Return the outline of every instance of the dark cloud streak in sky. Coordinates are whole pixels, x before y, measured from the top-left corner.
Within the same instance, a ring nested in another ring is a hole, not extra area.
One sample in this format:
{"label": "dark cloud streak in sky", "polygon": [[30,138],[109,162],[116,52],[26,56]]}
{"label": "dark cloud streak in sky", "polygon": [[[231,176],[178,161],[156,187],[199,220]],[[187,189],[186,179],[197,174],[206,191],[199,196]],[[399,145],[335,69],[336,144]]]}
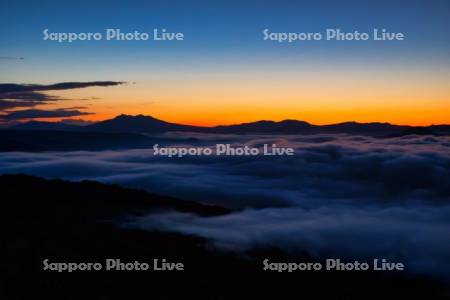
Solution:
{"label": "dark cloud streak in sky", "polygon": [[31,84],[18,84],[8,83],[0,84],[0,93],[26,92],[37,91],[62,90],[82,88],[97,86],[104,86],[102,87],[114,86],[124,84],[124,82],[110,81],[94,81],[92,82],[65,82],[47,85]]}
{"label": "dark cloud streak in sky", "polygon": [[44,115],[48,118],[78,116],[92,114],[78,111],[72,111],[69,109],[62,109],[55,111],[30,109],[22,111],[8,111],[8,110],[27,107],[30,108],[40,105],[48,104],[50,102],[62,101],[68,99],[50,95],[44,92],[50,91],[76,89],[98,86],[103,87],[115,86],[123,84],[125,82],[109,81],[95,81],[91,82],[64,82],[47,85],[31,84],[24,84],[6,83],[0,84],[0,112],[4,112],[6,114],[1,115],[0,119],[6,120],[21,119],[26,119],[22,116],[27,116],[38,115],[33,118],[38,118]]}
{"label": "dark cloud streak in sky", "polygon": [[26,109],[28,110],[23,110],[11,112],[3,117],[4,119],[9,120],[33,119],[36,118],[55,118],[80,116],[84,115],[88,115],[93,114],[88,112],[82,112],[78,110],[74,109],[64,109],[52,110],[30,109]]}

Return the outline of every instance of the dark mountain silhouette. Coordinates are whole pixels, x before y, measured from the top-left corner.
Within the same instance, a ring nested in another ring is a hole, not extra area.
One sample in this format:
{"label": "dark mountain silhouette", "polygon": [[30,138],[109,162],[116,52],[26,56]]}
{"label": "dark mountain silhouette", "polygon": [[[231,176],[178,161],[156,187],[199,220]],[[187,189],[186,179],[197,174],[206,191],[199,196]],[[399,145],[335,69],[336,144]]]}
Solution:
{"label": "dark mountain silhouette", "polygon": [[450,125],[432,125],[427,127],[429,128],[434,132],[441,135],[450,135]]}
{"label": "dark mountain silhouette", "polygon": [[108,120],[84,127],[85,130],[96,131],[153,133],[173,131],[185,131],[211,133],[236,134],[304,134],[327,133],[371,134],[383,134],[403,131],[409,126],[403,126],[393,125],[386,123],[365,123],[349,122],[324,126],[313,125],[303,121],[293,120],[284,120],[279,122],[264,120],[233,125],[223,125],[212,127],[206,127],[185,125],[166,122],[149,116],[138,115],[138,116],[121,115],[113,119]]}
{"label": "dark mountain silhouette", "polygon": [[388,135],[388,137],[397,137],[411,135],[430,135],[435,136],[440,135],[443,133],[438,134],[434,129],[433,131],[433,127],[429,126],[431,127],[410,127],[398,133]]}
{"label": "dark mountain silhouette", "polygon": [[[166,122],[149,116],[138,115],[138,116],[121,115],[113,119],[108,120],[84,127],[84,130],[93,131],[124,132],[153,133],[158,133],[172,131],[184,131],[210,133],[237,134],[308,134],[331,133],[340,133],[370,135],[381,135],[398,134],[410,128],[416,128],[413,126],[395,125],[387,123],[379,123],[375,122],[371,123],[346,122],[337,124],[325,125],[314,125],[303,121],[293,120],[285,120],[278,122],[265,120],[234,125],[223,125],[212,127],[206,127],[185,125]],[[430,126],[437,135],[444,131],[447,135],[450,131],[450,125],[440,125],[438,126]]]}
{"label": "dark mountain silhouette", "polygon": [[112,119],[107,120],[91,125],[86,126],[84,129],[90,131],[115,132],[128,132],[151,133],[155,133],[173,131],[192,131],[199,130],[203,129],[200,127],[184,125],[166,122],[149,116],[140,115],[134,116],[124,115],[120,115]]}
{"label": "dark mountain silhouette", "polygon": [[[0,130],[0,151],[58,151],[81,150],[94,150],[144,148],[152,147],[155,143],[173,142],[175,141],[159,136],[160,133],[175,131],[217,134],[344,134],[365,135],[384,138],[397,137],[407,135],[450,135],[450,125],[436,125],[424,127],[405,126],[386,123],[365,123],[349,122],[327,125],[314,125],[303,121],[291,120],[286,120],[278,122],[272,121],[261,121],[232,125],[209,127],[194,126],[170,123],[148,116],[139,115],[137,116],[121,115],[115,118],[90,125],[84,126],[71,125],[63,123],[41,122],[34,121],[16,125],[9,128]],[[192,138],[185,141],[189,143],[197,142]]]}
{"label": "dark mountain silhouette", "polygon": [[233,125],[222,125],[211,127],[207,127],[186,125],[167,122],[150,116],[139,115],[135,116],[127,115],[120,115],[115,118],[99,122],[91,125],[83,126],[71,125],[58,122],[43,122],[33,121],[15,125],[8,128],[15,130],[48,130],[71,131],[96,132],[149,133],[161,133],[175,131],[210,133],[235,134],[313,134],[340,133],[366,135],[378,136],[412,134],[425,134],[446,135],[450,134],[450,125],[435,125],[424,127],[418,126],[396,125],[388,123],[380,123],[376,122],[368,123],[348,122],[326,125],[314,125],[303,121],[295,120],[284,120],[279,122],[264,120]]}
{"label": "dark mountain silhouette", "polygon": [[232,125],[223,126],[223,125],[210,128],[206,129],[211,132],[218,133],[242,134],[253,133],[278,133],[282,134],[305,133],[311,133],[316,130],[317,126],[308,123],[303,121],[291,120],[286,120],[278,122],[272,121],[263,120],[261,121]]}
{"label": "dark mountain silhouette", "polygon": [[[123,225],[133,216],[144,216],[148,219],[157,221],[157,213],[168,210],[210,216],[228,214],[227,209],[199,204],[151,194],[146,192],[92,182],[75,183],[58,180],[46,180],[23,175],[2,175],[0,179],[2,198],[0,202],[0,214],[2,233],[0,250],[2,275],[0,281],[0,298],[9,300],[38,298],[53,299],[194,299],[288,299],[295,293],[306,299],[447,299],[448,285],[423,278],[409,277],[403,273],[371,272],[301,272],[281,274],[262,270],[262,261],[267,258],[277,262],[316,261],[302,255],[290,256],[276,249],[253,249],[243,254],[221,252],[203,239],[161,230],[145,231]],[[165,259],[169,262],[183,262],[186,271],[104,271],[76,271],[72,273],[43,270],[45,258],[51,262],[79,263],[100,262],[104,267],[106,258],[118,259],[126,263],[137,261],[152,264],[153,259]]]}
{"label": "dark mountain silhouette", "polygon": [[395,125],[388,123],[381,123],[377,122],[369,123],[347,122],[342,123],[320,126],[324,133],[346,133],[350,134],[373,135],[381,135],[383,134],[403,131],[410,126]]}

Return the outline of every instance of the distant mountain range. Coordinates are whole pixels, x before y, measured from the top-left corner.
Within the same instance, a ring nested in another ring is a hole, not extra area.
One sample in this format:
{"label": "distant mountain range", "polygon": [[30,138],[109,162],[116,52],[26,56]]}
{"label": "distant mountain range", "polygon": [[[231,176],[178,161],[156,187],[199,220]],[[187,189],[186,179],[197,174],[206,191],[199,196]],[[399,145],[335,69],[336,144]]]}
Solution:
{"label": "distant mountain range", "polygon": [[212,127],[205,127],[179,124],[167,122],[150,116],[139,115],[135,116],[125,115],[120,115],[115,118],[103,121],[90,125],[84,126],[70,125],[65,123],[47,122],[41,122],[33,121],[12,126],[7,129],[12,130],[37,130],[97,132],[134,133],[144,133],[148,134],[175,131],[209,133],[234,134],[313,134],[340,133],[364,135],[379,136],[399,136],[407,134],[450,135],[450,125],[435,125],[423,127],[400,125],[395,125],[387,123],[365,123],[349,122],[327,125],[314,125],[303,121],[293,120],[285,120],[278,122],[265,120],[234,125],[223,125]]}

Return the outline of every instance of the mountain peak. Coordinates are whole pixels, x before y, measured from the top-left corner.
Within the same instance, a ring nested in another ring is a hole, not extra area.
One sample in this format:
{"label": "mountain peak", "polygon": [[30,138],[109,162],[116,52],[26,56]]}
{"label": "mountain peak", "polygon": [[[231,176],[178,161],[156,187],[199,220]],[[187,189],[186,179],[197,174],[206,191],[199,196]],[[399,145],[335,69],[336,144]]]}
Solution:
{"label": "mountain peak", "polygon": [[122,114],[112,119],[107,120],[88,126],[89,129],[97,131],[128,132],[157,132],[174,131],[182,129],[185,126],[162,121],[164,120],[157,119],[151,116],[146,116],[141,114],[137,115],[130,115]]}
{"label": "mountain peak", "polygon": [[159,120],[155,118],[154,117],[141,114],[135,115],[121,114],[112,119],[124,120],[129,119],[144,119]]}
{"label": "mountain peak", "polygon": [[299,120],[290,119],[287,119],[283,120],[277,123],[284,124],[298,124],[307,125],[311,125],[311,124],[305,121]]}

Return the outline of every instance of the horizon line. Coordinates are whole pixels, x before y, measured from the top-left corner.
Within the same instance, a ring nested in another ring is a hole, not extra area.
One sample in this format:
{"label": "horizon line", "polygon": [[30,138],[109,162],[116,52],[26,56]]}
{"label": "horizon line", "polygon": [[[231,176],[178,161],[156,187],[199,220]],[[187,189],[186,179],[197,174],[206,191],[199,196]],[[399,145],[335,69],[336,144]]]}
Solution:
{"label": "horizon line", "polygon": [[[211,128],[223,126],[234,126],[239,125],[250,124],[260,122],[267,122],[280,123],[289,121],[300,122],[306,123],[312,126],[328,126],[345,124],[349,123],[360,124],[382,124],[394,126],[415,127],[447,126],[450,126],[450,123],[434,123],[427,125],[398,124],[385,121],[379,121],[363,122],[352,120],[344,121],[333,123],[319,124],[315,124],[304,120],[288,118],[279,120],[257,119],[257,120],[238,123],[225,124],[211,125],[202,125],[179,122],[174,122],[149,115],[141,114],[131,115],[133,114],[126,114],[122,113],[110,118],[106,118],[98,121],[94,121],[83,119],[72,119],[77,120],[89,122],[93,122],[89,125],[115,119],[122,116],[131,117],[146,117],[154,119],[160,121],[173,124],[188,126],[202,127],[207,128]],[[66,118],[55,121],[50,120],[46,120],[46,118],[36,118],[10,125],[12,126],[33,122],[60,123],[65,123],[64,120],[73,120],[70,118]],[[75,126],[80,126],[82,127],[87,125],[83,125],[69,124]]]}

